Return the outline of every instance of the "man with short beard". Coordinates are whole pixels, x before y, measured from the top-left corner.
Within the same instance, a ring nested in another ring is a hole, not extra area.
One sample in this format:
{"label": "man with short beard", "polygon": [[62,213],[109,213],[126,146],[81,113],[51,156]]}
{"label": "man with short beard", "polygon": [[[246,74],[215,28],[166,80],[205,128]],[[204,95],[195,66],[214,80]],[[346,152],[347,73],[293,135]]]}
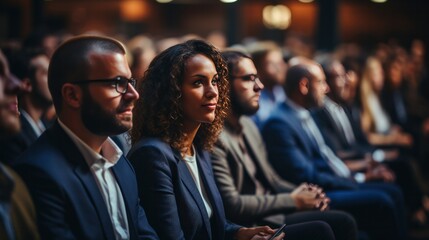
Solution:
{"label": "man with short beard", "polygon": [[42,239],[158,239],[157,235],[148,223],[144,210],[139,206],[138,191],[134,171],[128,161],[117,146],[108,136],[122,133],[132,128],[132,109],[139,96],[134,88],[135,82],[131,75],[123,45],[114,39],[96,36],[80,36],[68,40],[57,49],[53,55],[48,69],[48,85],[58,117],[57,121],[39,137],[37,141],[17,160],[16,168],[28,186],[35,203],[39,228]]}
{"label": "man with short beard", "polygon": [[[13,239],[20,240],[31,239],[38,240],[39,236],[37,231],[35,211],[31,198],[25,185],[19,176],[10,168],[0,163],[0,240],[6,240]],[[17,105],[17,96],[22,90],[18,80],[10,74],[8,64],[2,52],[0,50],[0,141],[16,133],[20,130],[19,113]],[[1,149],[4,145],[0,145]]]}
{"label": "man with short beard", "polygon": [[[259,79],[256,69],[251,58],[243,53],[235,51],[226,51],[221,54],[228,65],[230,89],[231,108],[223,129],[216,144],[211,157],[215,179],[220,192],[228,219],[246,226],[265,224],[277,227],[284,223],[291,227],[296,226],[298,230],[301,224],[311,224],[315,221],[322,221],[327,223],[333,231],[336,239],[357,239],[357,228],[353,217],[342,211],[325,211],[328,207],[329,201],[322,189],[312,184],[303,183],[297,186],[282,179],[269,164],[267,154],[264,143],[255,123],[249,117],[259,109],[259,97],[264,86]],[[303,231],[287,229],[285,231],[288,238],[307,239],[317,239],[321,236],[311,235],[312,227],[308,225]]]}
{"label": "man with short beard", "polygon": [[19,105],[21,129],[19,132],[1,140],[0,143],[3,149],[0,153],[0,158],[2,162],[10,165],[23,152],[41,135],[46,128],[46,123],[42,119],[43,114],[52,106],[52,98],[48,88],[47,73],[48,71],[49,59],[43,52],[35,50],[22,50],[13,58],[12,63],[11,70],[21,81],[21,85],[25,90],[19,97]]}

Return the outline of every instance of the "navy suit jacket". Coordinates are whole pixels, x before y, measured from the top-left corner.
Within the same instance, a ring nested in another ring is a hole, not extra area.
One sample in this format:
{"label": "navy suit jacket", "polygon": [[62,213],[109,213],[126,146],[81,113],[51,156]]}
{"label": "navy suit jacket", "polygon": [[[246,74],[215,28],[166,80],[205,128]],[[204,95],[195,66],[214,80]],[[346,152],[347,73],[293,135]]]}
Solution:
{"label": "navy suit jacket", "polygon": [[32,144],[36,141],[38,137],[30,124],[25,117],[21,114],[20,116],[21,128],[20,132],[9,137],[0,139],[0,145],[2,150],[0,152],[0,158],[3,163],[10,165],[12,165],[15,160]]}
{"label": "navy suit jacket", "polygon": [[300,120],[296,115],[295,110],[290,107],[286,102],[280,104],[274,109],[273,113],[270,117],[262,126],[262,134],[267,147],[269,160],[278,173],[285,179],[297,184],[304,182],[309,182],[320,185],[326,190],[339,189],[356,189],[358,186],[353,180],[336,176],[323,158],[317,143],[308,136],[302,126]]}
{"label": "navy suit jacket", "polygon": [[141,202],[147,213],[149,221],[159,235],[161,239],[205,239],[212,239],[217,240],[228,239],[232,239],[234,234],[241,226],[230,223],[226,221],[221,197],[216,186],[209,157],[207,152],[200,150],[196,147],[196,155],[199,172],[200,177],[212,209],[212,217],[209,219],[204,203],[191,174],[179,151],[174,149],[162,140],[155,138],[146,138],[139,141],[131,150],[128,156],[136,171],[139,187]]}
{"label": "navy suit jacket", "polygon": [[[15,168],[27,184],[35,204],[41,239],[115,239],[112,223],[105,202],[92,173],[87,163],[74,143],[56,122],[52,127],[45,131],[40,137],[17,161]],[[139,205],[137,185],[134,171],[131,165],[123,155],[112,169],[122,193],[126,209],[130,234],[130,239],[159,239],[148,223],[144,210]]]}

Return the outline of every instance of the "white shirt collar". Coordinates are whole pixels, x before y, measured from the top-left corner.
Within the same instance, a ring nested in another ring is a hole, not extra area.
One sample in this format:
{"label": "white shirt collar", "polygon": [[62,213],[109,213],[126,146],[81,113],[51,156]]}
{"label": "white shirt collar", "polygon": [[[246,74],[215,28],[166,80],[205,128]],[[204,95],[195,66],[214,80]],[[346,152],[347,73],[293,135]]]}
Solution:
{"label": "white shirt collar", "polygon": [[114,143],[114,141],[109,138],[102,144],[101,150],[101,154],[94,151],[83,141],[76,135],[59,119],[58,120],[59,124],[75,144],[81,153],[84,157],[89,166],[97,163],[101,159],[105,160],[106,166],[104,167],[110,167],[114,166],[123,154],[119,147]]}
{"label": "white shirt collar", "polygon": [[309,111],[301,106],[300,106],[288,98],[284,101],[297,113],[298,118],[303,119],[307,119],[310,115]]}
{"label": "white shirt collar", "polygon": [[33,119],[24,109],[20,109],[20,112],[24,118],[28,121],[33,130],[37,136],[40,136],[46,128],[45,127],[42,121],[40,120],[36,122]]}

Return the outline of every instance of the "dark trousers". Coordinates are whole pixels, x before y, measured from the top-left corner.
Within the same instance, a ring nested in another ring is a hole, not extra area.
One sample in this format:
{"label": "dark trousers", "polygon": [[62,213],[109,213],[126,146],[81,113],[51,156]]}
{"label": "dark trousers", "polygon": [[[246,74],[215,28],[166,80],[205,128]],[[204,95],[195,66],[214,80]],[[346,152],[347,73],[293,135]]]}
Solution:
{"label": "dark trousers", "polygon": [[[333,210],[329,210],[324,212],[316,211],[312,211],[298,212],[286,215],[285,223],[289,225],[311,221],[322,221],[327,223],[331,228],[334,234],[336,240],[350,240],[357,239],[357,225],[353,217],[349,214],[345,212]],[[286,235],[286,239],[288,239]]]}
{"label": "dark trousers", "polygon": [[371,239],[396,239],[401,240],[406,239],[407,231],[406,229],[404,203],[403,196],[401,191],[395,184],[377,183],[366,183],[362,184],[359,184],[359,190],[341,190],[326,192],[331,201],[330,207],[334,209],[344,210],[354,216],[357,222],[359,229],[366,231]]}
{"label": "dark trousers", "polygon": [[284,239],[293,240],[335,240],[334,234],[333,234],[332,230],[328,224],[322,221],[310,221],[312,222],[299,223],[286,226],[284,231],[285,235]]}

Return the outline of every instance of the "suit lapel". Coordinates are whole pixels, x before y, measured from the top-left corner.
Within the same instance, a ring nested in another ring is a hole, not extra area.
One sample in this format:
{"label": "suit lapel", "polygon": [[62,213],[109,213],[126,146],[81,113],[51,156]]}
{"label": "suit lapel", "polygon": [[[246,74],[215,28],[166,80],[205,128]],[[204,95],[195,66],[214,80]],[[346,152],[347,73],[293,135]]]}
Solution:
{"label": "suit lapel", "polygon": [[213,174],[211,170],[211,163],[208,156],[204,155],[203,151],[197,151],[197,155],[198,165],[202,182],[204,185],[205,190],[211,204],[212,212],[212,219],[213,219],[212,223],[217,223],[213,226],[214,232],[214,239],[220,239],[224,237],[216,235],[224,231],[224,223],[221,219],[225,219],[223,206],[222,201],[218,192],[217,186],[215,182]]}
{"label": "suit lapel", "polygon": [[[211,227],[210,222],[204,203],[193,178],[186,164],[182,158],[179,152],[172,150],[174,151],[174,155],[177,161],[177,164],[178,168],[181,178],[181,180],[187,189],[190,193],[200,211],[202,217],[209,237],[211,237]],[[204,173],[200,173],[200,177],[203,178]],[[197,156],[197,160],[198,162],[198,158]]]}
{"label": "suit lapel", "polygon": [[124,156],[121,157],[116,164],[112,169],[119,187],[120,187],[126,210],[129,230],[130,232],[130,238],[134,238],[137,235],[134,223],[134,219],[138,219],[138,216],[136,216],[134,211],[130,211],[133,207],[132,196],[136,195],[136,189],[130,188],[130,181],[134,181],[129,178],[130,174],[129,167]]}
{"label": "suit lapel", "polygon": [[263,166],[259,166],[262,161],[263,158],[264,160],[264,156],[262,155],[261,146],[257,144],[261,144],[260,143],[253,140],[253,138],[255,135],[251,130],[249,126],[248,127],[244,121],[242,121],[243,127],[243,132],[245,140],[250,147],[249,151],[252,151],[248,153],[252,155],[256,158],[255,161],[256,161],[255,164],[256,164],[260,167],[264,167]]}
{"label": "suit lapel", "polygon": [[109,239],[113,239],[114,234],[109,214],[106,207],[105,202],[95,181],[93,175],[89,172],[90,170],[87,166],[80,165],[75,168],[75,172],[82,184],[85,188],[88,195],[91,199],[94,207],[97,211],[99,219],[102,225],[105,235]]}
{"label": "suit lapel", "polygon": [[342,145],[345,146],[349,145],[346,138],[344,130],[339,126],[337,122],[329,112],[327,109],[326,105],[325,105],[322,110],[322,113],[330,125],[331,125],[335,132],[336,137],[339,137]]}
{"label": "suit lapel", "polygon": [[28,146],[29,146],[35,141],[39,138],[38,137],[36,133],[30,123],[27,119],[22,113],[20,116],[21,123],[22,125],[21,130],[21,134],[25,137],[23,138],[27,145]]}
{"label": "suit lapel", "polygon": [[[260,177],[260,181],[263,181],[265,189],[267,186],[271,189],[269,190],[273,190],[276,188],[272,187],[275,185],[272,180],[272,172],[267,169],[268,165],[267,167],[268,162],[265,160],[267,156],[263,156],[263,151],[264,153],[265,149],[260,149],[265,147],[266,146],[261,146],[262,142],[256,141],[255,142],[255,138],[257,138],[256,134],[252,131],[250,127],[245,124],[243,126],[243,132],[245,140],[249,146],[250,147],[248,150],[249,155],[254,161],[255,166],[261,171]],[[253,178],[255,177],[250,177]]]}
{"label": "suit lapel", "polygon": [[315,150],[319,151],[318,150],[317,144],[313,138],[309,137],[307,133],[302,126],[300,121],[296,115],[296,113],[286,104],[281,105],[285,108],[285,114],[283,114],[283,119],[287,122],[292,126],[291,129],[293,129],[296,133],[306,151],[310,153]]}
{"label": "suit lapel", "polygon": [[57,145],[64,153],[65,158],[74,165],[74,172],[81,182],[85,189],[87,194],[91,200],[92,203],[97,212],[99,220],[101,224],[107,239],[114,239],[114,234],[111,221],[110,216],[107,210],[107,207],[93,176],[88,165],[80,152],[76,146],[69,137],[59,125],[60,124],[56,123],[52,128],[51,136],[54,138],[54,141]]}
{"label": "suit lapel", "polygon": [[248,176],[252,176],[250,173],[250,169],[249,171],[248,166],[244,161],[244,156],[242,151],[240,147],[238,142],[234,140],[235,138],[232,134],[228,132],[228,135],[231,135],[227,137],[226,136],[225,141],[231,146],[232,152],[235,155],[234,158],[239,160],[240,161]]}

